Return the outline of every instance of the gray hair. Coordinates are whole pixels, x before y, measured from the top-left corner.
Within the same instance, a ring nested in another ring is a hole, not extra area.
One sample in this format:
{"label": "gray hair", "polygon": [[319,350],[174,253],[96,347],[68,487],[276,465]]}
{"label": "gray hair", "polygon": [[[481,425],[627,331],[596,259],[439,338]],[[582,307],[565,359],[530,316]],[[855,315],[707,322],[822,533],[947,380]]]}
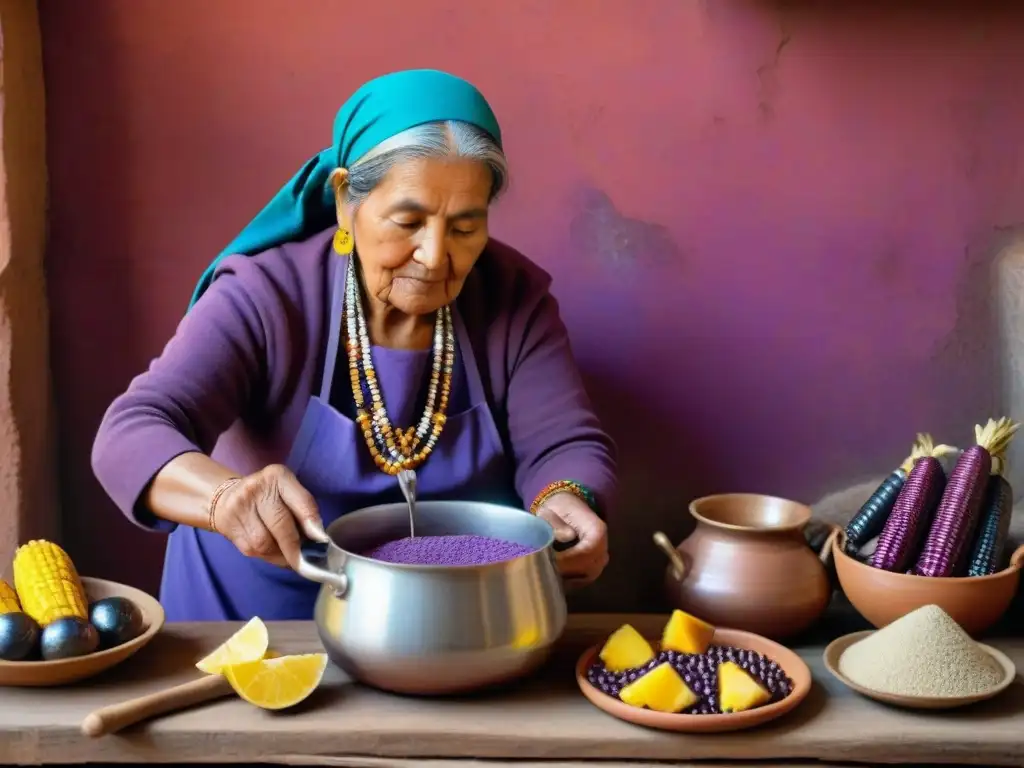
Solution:
{"label": "gray hair", "polygon": [[492,177],[492,185],[489,201],[493,202],[506,188],[508,181],[508,165],[503,151],[489,134],[476,126],[462,121],[445,121],[423,124],[406,130],[381,142],[348,168],[348,200],[358,208],[394,166],[413,159],[461,157],[478,161],[487,165]]}

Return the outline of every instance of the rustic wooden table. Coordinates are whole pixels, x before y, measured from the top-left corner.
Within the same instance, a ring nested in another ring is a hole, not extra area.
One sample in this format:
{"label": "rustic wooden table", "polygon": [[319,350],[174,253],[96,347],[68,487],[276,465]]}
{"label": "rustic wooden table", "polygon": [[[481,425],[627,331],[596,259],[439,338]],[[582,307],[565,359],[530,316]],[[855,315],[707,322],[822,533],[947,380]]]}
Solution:
{"label": "rustic wooden table", "polygon": [[[236,626],[215,623],[169,625],[153,643],[120,668],[87,683],[60,689],[7,689],[0,693],[0,764],[139,763],[262,763],[443,768],[465,765],[565,768],[598,762],[605,768],[680,765],[711,759],[719,766],[772,760],[771,765],[849,763],[1024,765],[1024,685],[1019,681],[999,699],[957,712],[925,714],[891,709],[862,698],[835,682],[820,663],[825,636],[794,643],[813,671],[815,686],[807,700],[789,716],[757,730],[733,734],[686,736],[643,729],[615,720],[593,707],[578,693],[572,672],[578,653],[625,621],[656,635],[665,616],[574,614],[563,641],[543,673],[507,691],[454,699],[416,699],[387,695],[352,684],[332,666],[321,689],[295,711],[274,714],[258,710],[231,697],[97,739],[83,738],[78,728],[91,710],[195,679],[194,661],[228,636]],[[285,653],[321,650],[312,623],[269,624],[273,648]],[[990,639],[1024,670],[1024,639]],[[832,623],[829,635],[859,627]]]}

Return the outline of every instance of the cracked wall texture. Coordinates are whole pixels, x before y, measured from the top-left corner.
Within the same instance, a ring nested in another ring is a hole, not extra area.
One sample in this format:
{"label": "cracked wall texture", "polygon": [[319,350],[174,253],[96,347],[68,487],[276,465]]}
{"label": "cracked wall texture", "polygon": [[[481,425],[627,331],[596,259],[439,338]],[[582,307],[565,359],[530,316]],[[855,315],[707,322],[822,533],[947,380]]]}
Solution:
{"label": "cracked wall texture", "polygon": [[358,83],[387,70],[433,65],[469,76],[487,93],[503,123],[514,185],[493,216],[493,230],[549,269],[596,402],[622,451],[623,504],[612,522],[612,566],[579,606],[638,607],[655,603],[663,563],[649,542],[656,526],[678,539],[686,528],[685,502],[699,493],[742,490],[763,491],[808,500],[889,470],[902,460],[917,430],[957,444],[970,440],[973,423],[1008,408],[1000,352],[1018,324],[999,321],[991,273],[1008,231],[1024,219],[1024,104],[1019,97],[1024,63],[1024,14],[1001,3],[862,3],[624,0],[523,0],[502,9],[447,0],[432,3],[204,0],[44,0],[41,6],[51,136],[52,234],[48,255],[66,523],[87,571],[155,586],[163,540],[131,529],[105,498],[89,472],[89,448],[103,410],[171,336],[202,267],[310,156],[329,142],[334,111]]}
{"label": "cracked wall texture", "polygon": [[47,309],[43,264],[46,217],[45,112],[41,48],[36,3],[25,0],[0,0],[0,215],[0,574],[7,572],[15,545],[31,537],[57,537],[59,524],[53,444]]}

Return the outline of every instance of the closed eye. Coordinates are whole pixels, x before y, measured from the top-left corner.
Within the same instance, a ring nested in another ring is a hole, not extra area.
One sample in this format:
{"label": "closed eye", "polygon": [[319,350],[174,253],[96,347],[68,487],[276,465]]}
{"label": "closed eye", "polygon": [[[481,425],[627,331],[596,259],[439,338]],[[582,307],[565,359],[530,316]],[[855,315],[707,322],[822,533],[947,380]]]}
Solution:
{"label": "closed eye", "polygon": [[[414,231],[420,229],[424,223],[420,221],[406,222],[391,220],[394,225],[406,231]],[[467,229],[456,227],[451,227],[451,234],[458,236],[471,236],[478,233],[479,228],[475,227]]]}

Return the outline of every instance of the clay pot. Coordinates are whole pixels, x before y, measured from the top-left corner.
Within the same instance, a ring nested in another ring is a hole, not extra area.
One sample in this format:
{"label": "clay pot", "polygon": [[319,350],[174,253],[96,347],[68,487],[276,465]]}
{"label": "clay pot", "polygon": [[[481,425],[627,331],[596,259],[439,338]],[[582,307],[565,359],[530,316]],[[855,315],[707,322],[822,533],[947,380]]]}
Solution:
{"label": "clay pot", "polygon": [[995,624],[1007,611],[1017,591],[1024,565],[1024,545],[1012,553],[1008,568],[992,575],[975,577],[927,577],[887,571],[862,563],[845,552],[845,534],[840,530],[830,543],[839,583],[848,600],[863,617],[877,628],[881,628],[912,611],[926,605],[938,605],[970,635],[977,637]]}
{"label": "clay pot", "polygon": [[[740,629],[774,639],[791,637],[809,628],[827,608],[832,592],[825,566],[806,543],[803,531],[813,511],[803,504],[775,497],[752,494],[723,494],[696,499],[688,508],[696,523],[695,531],[675,549],[660,531],[654,535],[655,544],[670,558],[665,580],[669,603],[716,626]],[[831,546],[827,544],[821,556],[827,559]]]}

